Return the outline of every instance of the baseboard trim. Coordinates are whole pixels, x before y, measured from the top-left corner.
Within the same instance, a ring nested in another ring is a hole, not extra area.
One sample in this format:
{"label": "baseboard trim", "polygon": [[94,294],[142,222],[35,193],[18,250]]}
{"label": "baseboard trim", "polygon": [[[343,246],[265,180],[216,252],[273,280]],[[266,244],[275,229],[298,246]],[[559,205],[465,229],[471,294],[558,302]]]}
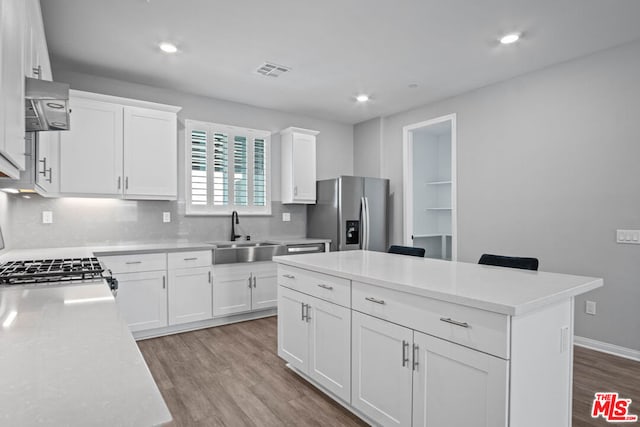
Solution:
{"label": "baseboard trim", "polygon": [[640,362],[640,351],[604,342],[578,336],[574,336],[574,345],[594,350],[624,358]]}
{"label": "baseboard trim", "polygon": [[261,311],[250,312],[233,315],[217,318],[171,326],[155,329],[131,332],[136,341],[193,331],[201,329],[226,325],[273,316],[277,314],[277,308],[272,308]]}

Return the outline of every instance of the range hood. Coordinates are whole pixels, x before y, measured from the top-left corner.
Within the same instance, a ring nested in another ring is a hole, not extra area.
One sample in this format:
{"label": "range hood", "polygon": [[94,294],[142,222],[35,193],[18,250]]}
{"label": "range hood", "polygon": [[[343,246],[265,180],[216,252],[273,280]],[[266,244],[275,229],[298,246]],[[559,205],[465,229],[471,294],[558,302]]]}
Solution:
{"label": "range hood", "polygon": [[28,132],[47,131],[59,131],[69,130],[70,117],[69,102],[69,84],[42,80],[30,78],[25,78],[25,90],[26,126],[25,130]]}

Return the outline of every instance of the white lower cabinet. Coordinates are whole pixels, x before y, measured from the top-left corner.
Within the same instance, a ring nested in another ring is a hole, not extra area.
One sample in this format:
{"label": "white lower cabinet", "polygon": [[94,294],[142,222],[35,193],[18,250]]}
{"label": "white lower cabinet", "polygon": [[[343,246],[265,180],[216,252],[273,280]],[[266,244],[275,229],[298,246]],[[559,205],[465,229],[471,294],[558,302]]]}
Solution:
{"label": "white lower cabinet", "polygon": [[387,426],[411,426],[412,368],[412,363],[410,355],[413,338],[413,330],[354,311],[352,315],[352,329],[353,333],[352,350],[352,405],[375,422]]}
{"label": "white lower cabinet", "polygon": [[167,279],[165,270],[145,272],[117,274],[118,290],[116,301],[129,327],[132,332],[168,326],[167,309]]}
{"label": "white lower cabinet", "polygon": [[211,267],[196,267],[194,268],[169,269],[168,301],[168,316],[170,325],[180,324],[209,319],[212,318],[212,271]]}
{"label": "white lower cabinet", "polygon": [[351,310],[347,308],[280,286],[279,290],[278,321],[278,354],[299,371],[307,375],[321,386],[349,404],[351,395],[350,356],[351,332]]}
{"label": "white lower cabinet", "polygon": [[451,426],[467,426],[490,427],[507,425],[508,361],[389,322],[354,311],[352,319],[353,336],[352,381],[352,405],[372,420],[384,426],[422,426],[426,427]]}
{"label": "white lower cabinet", "polygon": [[218,317],[245,312],[272,308],[277,306],[277,294],[276,263],[270,262],[263,262],[215,265],[213,271],[214,276],[213,291],[213,316]]}
{"label": "white lower cabinet", "polygon": [[413,426],[441,426],[490,427],[507,425],[508,391],[508,361],[456,344],[415,331],[412,354],[414,370],[413,375]]}

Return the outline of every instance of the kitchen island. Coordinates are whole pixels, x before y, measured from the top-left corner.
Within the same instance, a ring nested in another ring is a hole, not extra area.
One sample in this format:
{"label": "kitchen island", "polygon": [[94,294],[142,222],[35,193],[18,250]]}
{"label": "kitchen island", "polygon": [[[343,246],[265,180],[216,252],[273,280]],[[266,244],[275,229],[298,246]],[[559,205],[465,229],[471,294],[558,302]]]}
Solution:
{"label": "kitchen island", "polygon": [[572,357],[574,297],[603,285],[602,279],[570,275],[512,269],[364,251],[274,257],[278,265],[278,353],[296,372],[365,420],[373,424],[407,426],[569,426],[571,421]]}

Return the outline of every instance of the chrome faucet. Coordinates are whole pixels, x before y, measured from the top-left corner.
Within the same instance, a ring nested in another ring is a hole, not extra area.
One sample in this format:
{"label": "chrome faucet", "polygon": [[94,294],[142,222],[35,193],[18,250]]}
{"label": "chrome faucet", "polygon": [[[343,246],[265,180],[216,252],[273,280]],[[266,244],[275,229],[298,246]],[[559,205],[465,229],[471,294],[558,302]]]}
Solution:
{"label": "chrome faucet", "polygon": [[236,239],[241,237],[241,235],[236,235],[235,226],[239,224],[239,219],[237,211],[233,211],[231,217],[232,224],[231,225],[231,241],[236,241]]}

